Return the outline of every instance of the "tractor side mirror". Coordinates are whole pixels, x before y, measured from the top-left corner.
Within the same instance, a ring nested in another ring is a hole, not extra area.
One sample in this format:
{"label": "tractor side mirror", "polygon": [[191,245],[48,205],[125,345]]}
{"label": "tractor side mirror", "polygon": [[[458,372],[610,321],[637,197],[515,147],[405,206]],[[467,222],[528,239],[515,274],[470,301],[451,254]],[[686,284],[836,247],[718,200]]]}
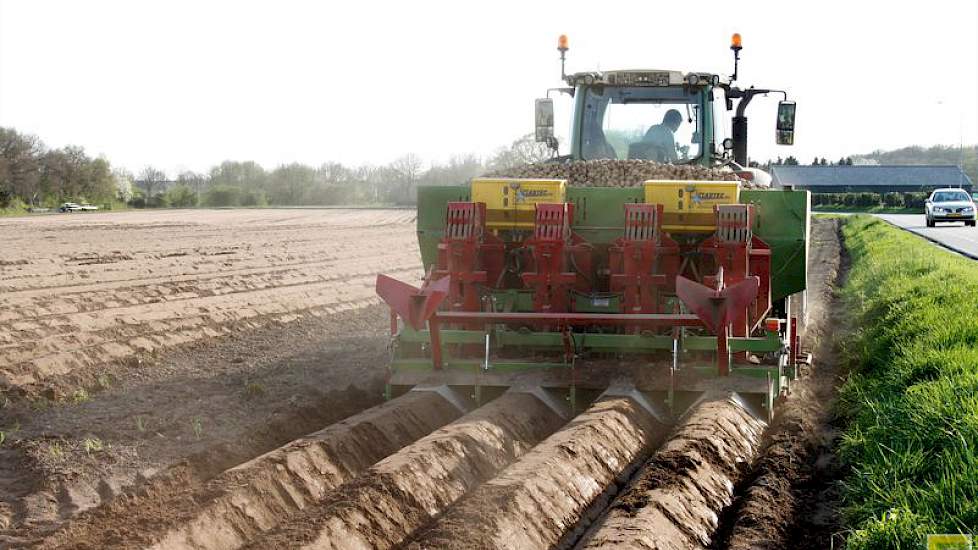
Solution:
{"label": "tractor side mirror", "polygon": [[535,141],[551,144],[554,138],[554,104],[553,99],[548,98],[535,99]]}
{"label": "tractor side mirror", "polygon": [[778,107],[776,130],[776,143],[779,145],[794,145],[794,132],[796,105],[795,102],[780,101]]}

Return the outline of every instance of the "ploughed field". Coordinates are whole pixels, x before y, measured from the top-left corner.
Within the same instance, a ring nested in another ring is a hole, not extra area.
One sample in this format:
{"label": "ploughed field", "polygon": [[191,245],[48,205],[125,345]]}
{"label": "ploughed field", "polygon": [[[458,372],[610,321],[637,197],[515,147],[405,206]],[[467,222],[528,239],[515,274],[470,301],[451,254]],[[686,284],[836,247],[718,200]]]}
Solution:
{"label": "ploughed field", "polygon": [[374,277],[378,271],[391,271],[409,280],[418,278],[419,262],[413,231],[414,212],[407,210],[205,210],[197,211],[133,211],[122,213],[64,215],[0,220],[0,389],[29,391],[68,382],[83,385],[102,372],[107,362],[132,360],[176,345],[211,338],[273,322],[288,322],[305,315],[325,315],[378,303],[373,291]]}
{"label": "ploughed field", "polygon": [[373,287],[377,272],[394,272],[407,281],[421,278],[412,210],[279,209],[273,210],[167,210],[42,216],[0,219],[0,547],[21,545],[179,463],[190,484],[381,401],[389,326],[387,308],[380,306]]}
{"label": "ploughed field", "polygon": [[[204,324],[216,333],[175,341],[165,340],[181,312],[195,319],[190,303],[157,329],[156,355],[134,350],[115,368],[106,368],[85,393],[59,387],[55,403],[26,390],[7,404],[3,425],[19,424],[2,451],[0,518],[0,545],[51,548],[672,548],[808,547],[788,535],[809,505],[795,486],[818,476],[807,468],[818,458],[818,444],[783,445],[824,438],[817,428],[824,401],[817,365],[784,406],[786,411],[769,428],[732,395],[712,393],[676,420],[622,382],[574,412],[562,396],[534,386],[517,387],[479,404],[467,392],[442,386],[418,387],[388,402],[381,402],[388,324],[387,311],[373,299],[373,277],[380,271],[408,281],[420,274],[412,218],[407,211],[336,211],[240,211],[208,213],[233,230],[209,228],[227,247],[252,245],[236,257],[242,263],[265,254],[265,273],[289,262],[308,266],[289,273],[303,290],[255,289],[235,307],[257,311],[263,290],[275,290],[260,314],[242,313],[227,303],[227,323]],[[816,315],[807,330],[817,338],[831,299],[840,259],[836,224],[816,222],[810,302]],[[825,535],[837,527],[803,526],[812,548],[829,546]],[[119,220],[174,216],[182,221],[198,212],[120,215]],[[798,471],[778,473],[775,487],[768,464],[796,463]],[[100,372],[95,364],[64,362],[78,370]],[[57,223],[89,223],[81,217]],[[750,531],[760,522],[770,529]]]}

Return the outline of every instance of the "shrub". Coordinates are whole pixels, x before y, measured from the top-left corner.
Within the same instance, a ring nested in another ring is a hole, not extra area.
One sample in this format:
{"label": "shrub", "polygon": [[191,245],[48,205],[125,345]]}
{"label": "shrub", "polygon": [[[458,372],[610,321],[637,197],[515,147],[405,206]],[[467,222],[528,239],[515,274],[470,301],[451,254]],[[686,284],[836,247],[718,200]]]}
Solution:
{"label": "shrub", "polygon": [[166,194],[161,193],[153,196],[146,200],[145,203],[146,207],[155,208],[164,208],[169,206],[169,200]]}
{"label": "shrub", "polygon": [[5,201],[0,200],[0,211],[5,211],[8,213],[20,213],[28,211],[28,207],[22,200],[12,195]]}
{"label": "shrub", "polygon": [[210,188],[206,193],[204,197],[204,204],[207,206],[218,207],[239,206],[241,203],[241,189],[235,186],[225,185],[217,185]]}
{"label": "shrub", "polygon": [[924,202],[929,194],[922,192],[907,192],[902,194],[905,207],[923,209],[924,207]]}
{"label": "shrub", "polygon": [[845,193],[831,193],[826,195],[827,204],[838,205],[845,205]]}
{"label": "shrub", "polygon": [[904,207],[904,202],[902,194],[894,192],[890,192],[883,195],[883,202],[884,206],[891,207]]}
{"label": "shrub", "polygon": [[856,205],[862,207],[871,207],[880,205],[880,195],[876,193],[868,192],[862,192],[857,195]]}
{"label": "shrub", "polygon": [[264,192],[259,190],[246,190],[241,192],[239,205],[244,206],[267,206],[267,201]]}
{"label": "shrub", "polygon": [[170,206],[177,208],[184,208],[197,206],[198,200],[197,194],[190,187],[183,185],[179,185],[170,189],[166,194],[167,201]]}
{"label": "shrub", "polygon": [[927,193],[889,192],[884,194],[865,192],[858,193],[812,193],[812,206],[824,206],[866,208],[884,207],[891,208],[923,208],[923,201],[927,197]]}

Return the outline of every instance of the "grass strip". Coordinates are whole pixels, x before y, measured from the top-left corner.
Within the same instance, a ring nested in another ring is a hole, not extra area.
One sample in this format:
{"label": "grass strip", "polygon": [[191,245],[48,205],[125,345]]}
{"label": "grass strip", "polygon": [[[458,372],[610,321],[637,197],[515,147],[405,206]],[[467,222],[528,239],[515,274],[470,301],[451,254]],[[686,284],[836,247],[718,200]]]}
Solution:
{"label": "grass strip", "polygon": [[848,540],[848,550],[922,548],[926,533],[978,533],[978,262],[953,255],[916,236],[864,215],[849,217],[842,230],[853,265],[842,295],[852,315],[843,352],[852,373],[840,390],[839,411],[846,428],[838,452],[851,471],[843,483],[844,517],[853,530]]}

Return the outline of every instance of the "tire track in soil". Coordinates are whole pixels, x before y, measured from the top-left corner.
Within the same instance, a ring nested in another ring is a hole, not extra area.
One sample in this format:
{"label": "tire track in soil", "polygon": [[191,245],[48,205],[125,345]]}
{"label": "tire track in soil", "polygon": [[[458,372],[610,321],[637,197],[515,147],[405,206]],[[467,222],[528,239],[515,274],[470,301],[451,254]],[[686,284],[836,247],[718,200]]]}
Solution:
{"label": "tire track in soil", "polygon": [[673,433],[640,470],[624,492],[615,499],[602,518],[586,533],[576,547],[586,549],[637,549],[660,548],[704,549],[709,546],[718,524],[718,515],[731,503],[735,486],[741,479],[757,453],[765,423],[757,419],[735,398],[721,393],[707,397],[684,416]]}
{"label": "tire track in soil", "polygon": [[335,210],[286,212],[281,210],[134,212],[18,219],[0,222],[6,241],[0,264],[0,358],[0,391],[32,397],[52,388],[52,397],[76,384],[91,385],[90,371],[194,340],[204,340],[267,323],[289,322],[308,315],[332,312],[331,305],[344,302],[355,308],[373,303],[372,277],[377,272],[394,270],[407,279],[420,274],[412,212],[392,210]]}
{"label": "tire track in soil", "polygon": [[[168,302],[169,316],[163,320],[151,319],[158,307],[150,304],[111,314],[113,318],[93,326],[80,339],[76,330],[65,335],[48,336],[31,343],[24,354],[32,358],[0,369],[0,379],[25,394],[39,393],[45,390],[73,385],[72,380],[84,380],[86,372],[92,368],[104,368],[105,359],[119,361],[140,353],[153,353],[170,346],[224,335],[236,330],[251,329],[263,324],[290,322],[307,315],[318,316],[348,309],[357,309],[379,303],[368,284],[374,277],[363,277],[303,286],[297,289],[284,285],[268,291],[251,291],[247,293],[248,307],[238,309],[239,296],[194,299],[193,303]],[[346,284],[359,290],[338,298],[331,290],[337,284]],[[302,304],[306,307],[283,308],[279,302],[285,298]],[[414,273],[414,269],[393,269],[391,275],[406,277]],[[211,303],[215,303],[203,315],[191,313]],[[100,314],[110,316],[104,309]],[[152,320],[138,322],[139,318]],[[52,353],[40,353],[48,349]]]}
{"label": "tire track in soil", "polygon": [[843,473],[834,452],[838,434],[831,411],[840,374],[833,327],[843,326],[844,313],[835,289],[841,288],[848,270],[848,260],[843,247],[839,219],[814,219],[812,225],[813,253],[810,263],[812,287],[809,294],[809,322],[805,327],[805,338],[815,351],[813,365],[792,389],[792,394],[782,406],[768,434],[760,457],[747,481],[738,490],[738,502],[723,516],[723,524],[713,548],[735,550],[759,550],[789,548],[800,550],[820,550],[844,543],[839,511],[841,503],[836,484]]}

